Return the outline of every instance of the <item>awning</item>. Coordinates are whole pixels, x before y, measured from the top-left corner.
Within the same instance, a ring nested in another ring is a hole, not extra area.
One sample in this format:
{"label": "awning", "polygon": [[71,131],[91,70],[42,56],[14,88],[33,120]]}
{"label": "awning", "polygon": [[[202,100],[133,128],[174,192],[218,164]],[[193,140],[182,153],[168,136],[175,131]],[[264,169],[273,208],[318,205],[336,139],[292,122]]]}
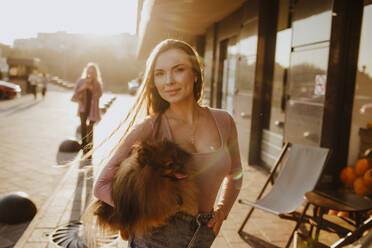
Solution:
{"label": "awning", "polygon": [[195,36],[204,34],[207,28],[230,14],[241,6],[246,1],[242,0],[158,0],[144,0],[138,27],[139,44],[137,54],[138,58],[144,58],[148,56],[152,48],[160,41],[170,37],[172,38],[177,37],[186,41],[192,40]]}

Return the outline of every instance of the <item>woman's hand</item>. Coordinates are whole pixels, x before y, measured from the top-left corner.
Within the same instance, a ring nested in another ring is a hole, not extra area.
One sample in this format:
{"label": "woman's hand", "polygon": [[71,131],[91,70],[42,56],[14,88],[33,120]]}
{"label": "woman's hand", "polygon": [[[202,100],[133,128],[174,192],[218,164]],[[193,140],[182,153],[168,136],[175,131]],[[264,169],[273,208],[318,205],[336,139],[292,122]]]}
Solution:
{"label": "woman's hand", "polygon": [[213,230],[216,235],[217,236],[219,232],[223,222],[225,218],[225,215],[222,209],[220,208],[219,208],[214,211],[214,218],[210,219],[208,223],[208,227],[213,228]]}
{"label": "woman's hand", "polygon": [[85,89],[87,89],[92,90],[93,88],[93,84],[91,79],[87,79],[83,87]]}

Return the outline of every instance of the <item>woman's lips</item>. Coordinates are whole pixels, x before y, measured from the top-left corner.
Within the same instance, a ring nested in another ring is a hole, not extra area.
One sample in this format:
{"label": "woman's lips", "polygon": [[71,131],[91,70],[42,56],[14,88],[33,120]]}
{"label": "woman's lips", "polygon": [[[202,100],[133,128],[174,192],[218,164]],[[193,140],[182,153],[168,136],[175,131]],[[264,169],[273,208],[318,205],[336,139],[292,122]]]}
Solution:
{"label": "woman's lips", "polygon": [[180,89],[173,89],[171,90],[166,90],[166,93],[171,96],[173,96],[177,94]]}

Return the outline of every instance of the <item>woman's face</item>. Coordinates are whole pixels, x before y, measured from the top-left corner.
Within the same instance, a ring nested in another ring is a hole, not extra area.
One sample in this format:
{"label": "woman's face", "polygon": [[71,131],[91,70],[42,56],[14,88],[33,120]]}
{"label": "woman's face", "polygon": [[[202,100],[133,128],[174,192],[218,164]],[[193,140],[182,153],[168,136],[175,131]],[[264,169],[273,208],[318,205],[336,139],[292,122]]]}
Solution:
{"label": "woman's face", "polygon": [[90,66],[87,70],[87,78],[93,79],[97,79],[97,72],[94,66]]}
{"label": "woman's face", "polygon": [[163,99],[171,104],[194,99],[193,93],[194,83],[197,78],[192,68],[191,62],[187,53],[180,49],[170,49],[160,54],[157,59],[154,66],[154,82],[159,94]]}

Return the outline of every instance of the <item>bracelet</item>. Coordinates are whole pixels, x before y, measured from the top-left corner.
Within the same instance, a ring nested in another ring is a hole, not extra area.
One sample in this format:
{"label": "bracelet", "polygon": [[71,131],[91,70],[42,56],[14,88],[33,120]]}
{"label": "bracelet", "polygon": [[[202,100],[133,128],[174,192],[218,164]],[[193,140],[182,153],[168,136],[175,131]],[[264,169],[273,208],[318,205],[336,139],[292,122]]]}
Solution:
{"label": "bracelet", "polygon": [[215,211],[220,212],[223,214],[223,220],[226,220],[227,218],[227,216],[224,211],[222,207],[220,207]]}

